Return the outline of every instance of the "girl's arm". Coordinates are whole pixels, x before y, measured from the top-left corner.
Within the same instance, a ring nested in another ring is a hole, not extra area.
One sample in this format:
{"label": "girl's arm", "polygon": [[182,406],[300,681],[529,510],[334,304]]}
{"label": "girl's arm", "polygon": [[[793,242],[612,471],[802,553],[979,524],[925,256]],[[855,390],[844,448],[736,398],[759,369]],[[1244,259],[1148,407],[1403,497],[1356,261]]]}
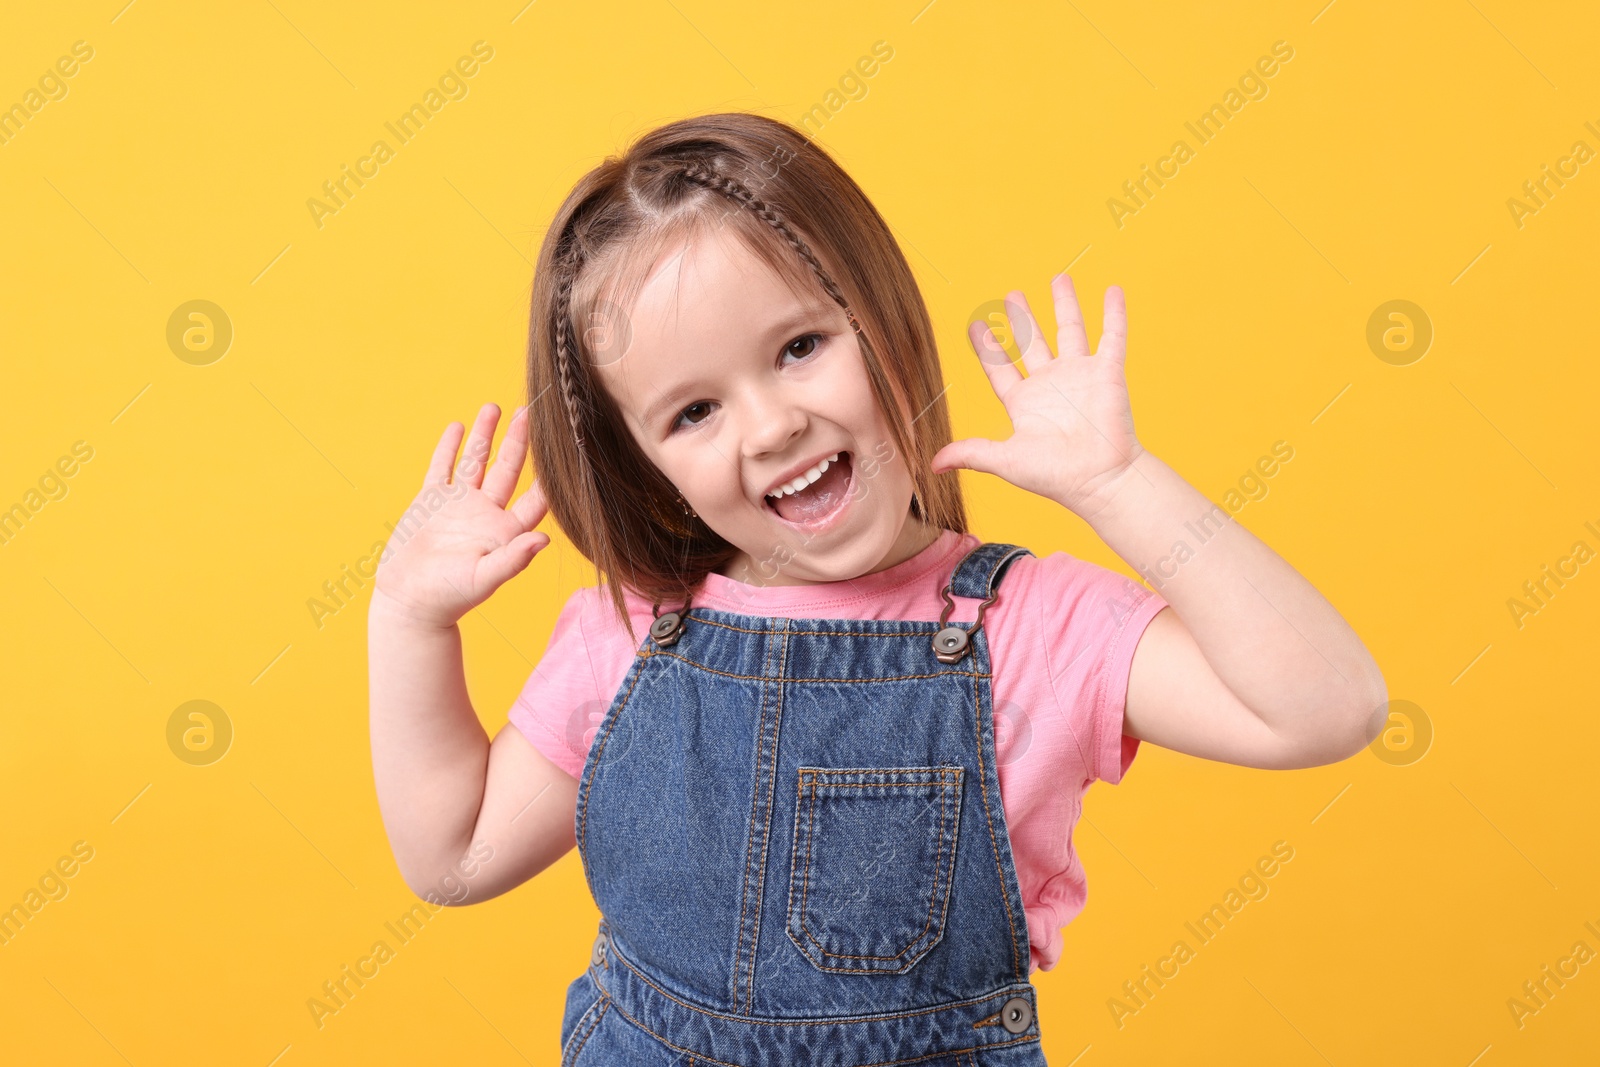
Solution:
{"label": "girl's arm", "polygon": [[385,827],[402,876],[413,891],[439,903],[475,902],[501,893],[538,873],[572,847],[576,781],[547,761],[513,727],[504,728],[491,744],[467,696],[458,619],[529,564],[550,538],[533,530],[547,510],[537,484],[506,509],[526,458],[527,408],[512,418],[496,465],[484,473],[499,409],[490,404],[481,411],[459,466],[450,472],[464,429],[454,422],[442,436],[418,496],[398,524],[380,560],[369,617],[369,685],[374,778]]}
{"label": "girl's arm", "polygon": [[[1060,356],[1053,354],[1021,293],[1009,295],[1008,312],[1027,376],[1013,365],[984,322],[972,324],[971,341],[1015,428],[1005,442],[975,439],[953,442],[933,458],[936,472],[960,466],[993,473],[1075,511],[1140,574],[1173,555],[1176,543],[1186,542],[1193,553],[1159,589],[1170,606],[1151,621],[1134,653],[1123,732],[1181,752],[1254,767],[1289,768],[1336,762],[1357,752],[1381,730],[1387,693],[1378,665],[1337,611],[1290,565],[1139,444],[1134,434],[1125,376],[1126,315],[1120,288],[1108,288],[1100,350],[1091,356],[1071,279],[1062,273],[1053,281]],[[1195,530],[1210,534],[1201,544]]]}
{"label": "girl's arm", "polygon": [[574,809],[578,782],[539,753],[512,724],[505,724],[491,743],[466,693],[459,628],[419,624],[382,592],[375,592],[369,615],[371,735],[375,781],[385,827],[402,877],[416,895],[442,904],[478,903],[505,892],[540,873],[574,846]]}
{"label": "girl's arm", "polygon": [[1125,734],[1205,758],[1264,768],[1306,767],[1336,762],[1356,753],[1377,735],[1387,694],[1382,674],[1362,642],[1334,607],[1287,562],[1155,456],[1141,450],[1129,470],[1088,522],[1107,544],[1140,573],[1173,556],[1173,546],[1182,541],[1193,553],[1158,590],[1170,606],[1153,618],[1134,653],[1123,726]]}

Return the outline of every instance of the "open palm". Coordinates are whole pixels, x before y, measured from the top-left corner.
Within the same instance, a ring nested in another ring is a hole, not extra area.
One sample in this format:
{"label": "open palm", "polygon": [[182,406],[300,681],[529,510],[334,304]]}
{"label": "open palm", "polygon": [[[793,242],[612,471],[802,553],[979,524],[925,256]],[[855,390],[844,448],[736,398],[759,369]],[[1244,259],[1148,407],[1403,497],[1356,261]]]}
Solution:
{"label": "open palm", "polygon": [[397,524],[376,576],[376,590],[419,623],[450,626],[525,567],[550,541],[549,535],[533,530],[549,509],[537,481],[510,507],[506,506],[526,460],[529,412],[526,406],[513,415],[493,468],[486,464],[500,409],[491,403],[480,411],[459,463],[451,470],[464,431],[461,423],[451,423],[438,442],[419,493]]}
{"label": "open palm", "polygon": [[1091,355],[1079,304],[1070,278],[1064,272],[1052,280],[1059,355],[1053,354],[1022,293],[1012,292],[1006,302],[1012,332],[1019,340],[1026,377],[1011,361],[984,321],[969,325],[969,338],[1013,426],[1013,435],[1001,441],[973,437],[949,443],[933,457],[932,467],[937,472],[959,467],[994,474],[1019,487],[1056,501],[1088,519],[1102,508],[1143,449],[1135,436],[1125,372],[1126,314],[1122,290],[1114,285],[1106,290],[1102,336],[1097,351]]}

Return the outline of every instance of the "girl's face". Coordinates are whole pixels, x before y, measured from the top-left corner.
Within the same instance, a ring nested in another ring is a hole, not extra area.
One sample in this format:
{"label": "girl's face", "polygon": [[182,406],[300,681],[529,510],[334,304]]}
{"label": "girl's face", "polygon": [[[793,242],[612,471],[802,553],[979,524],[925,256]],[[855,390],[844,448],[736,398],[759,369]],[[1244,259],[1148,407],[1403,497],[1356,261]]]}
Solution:
{"label": "girl's face", "polygon": [[[797,296],[766,264],[723,227],[689,245],[675,244],[653,267],[627,320],[632,342],[612,361],[601,355],[596,371],[641,447],[709,527],[739,550],[722,574],[754,585],[787,585],[846,580],[897,564],[929,544],[940,532],[909,514],[913,482],[874,398],[855,333],[843,309],[830,300]],[[778,499],[771,495],[798,481],[806,488]]]}

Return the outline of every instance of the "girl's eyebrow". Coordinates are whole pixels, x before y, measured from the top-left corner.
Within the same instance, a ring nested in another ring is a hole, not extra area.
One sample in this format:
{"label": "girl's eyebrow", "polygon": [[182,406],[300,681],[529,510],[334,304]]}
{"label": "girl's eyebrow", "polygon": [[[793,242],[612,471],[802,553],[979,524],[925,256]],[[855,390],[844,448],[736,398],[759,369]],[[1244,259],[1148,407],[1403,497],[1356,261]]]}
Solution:
{"label": "girl's eyebrow", "polygon": [[767,328],[766,336],[771,339],[808,324],[814,323],[819,319],[829,318],[843,311],[836,305],[831,306],[812,303],[798,308]]}
{"label": "girl's eyebrow", "polygon": [[647,406],[641,417],[641,423],[645,426],[651,426],[664,409],[673,408],[680,402],[682,398],[692,391],[696,382],[691,380],[673,388],[666,392],[658,395],[655,401]]}

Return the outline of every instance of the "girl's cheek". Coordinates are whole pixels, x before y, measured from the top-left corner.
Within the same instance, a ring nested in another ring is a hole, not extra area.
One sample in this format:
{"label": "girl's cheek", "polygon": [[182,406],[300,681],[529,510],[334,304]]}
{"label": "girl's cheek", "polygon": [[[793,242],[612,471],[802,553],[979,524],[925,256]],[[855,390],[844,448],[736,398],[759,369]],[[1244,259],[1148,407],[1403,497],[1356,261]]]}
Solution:
{"label": "girl's cheek", "polygon": [[895,457],[896,451],[892,441],[886,440],[881,440],[874,446],[872,455],[862,457],[861,468],[865,481],[874,478],[880,472],[881,468]]}

